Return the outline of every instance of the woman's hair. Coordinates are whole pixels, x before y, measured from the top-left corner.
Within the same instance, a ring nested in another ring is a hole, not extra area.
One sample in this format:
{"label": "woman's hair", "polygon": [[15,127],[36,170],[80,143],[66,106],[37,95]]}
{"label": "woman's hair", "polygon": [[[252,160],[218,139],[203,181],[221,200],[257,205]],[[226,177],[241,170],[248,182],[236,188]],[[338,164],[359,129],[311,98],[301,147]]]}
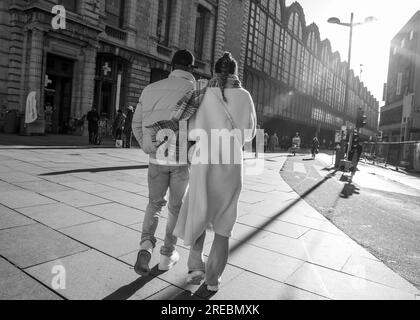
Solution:
{"label": "woman's hair", "polygon": [[221,89],[223,98],[226,103],[228,101],[227,100],[225,96],[225,90],[227,82],[229,75],[236,75],[237,73],[237,62],[232,56],[230,52],[225,52],[221,58],[216,62],[215,67],[215,73],[220,74],[221,80]]}

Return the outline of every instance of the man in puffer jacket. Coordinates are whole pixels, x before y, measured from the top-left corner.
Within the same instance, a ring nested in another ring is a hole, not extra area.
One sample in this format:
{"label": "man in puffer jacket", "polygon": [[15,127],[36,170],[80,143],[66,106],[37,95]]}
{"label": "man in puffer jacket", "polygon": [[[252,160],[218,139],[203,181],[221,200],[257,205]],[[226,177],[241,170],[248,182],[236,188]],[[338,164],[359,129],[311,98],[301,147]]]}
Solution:
{"label": "man in puffer jacket", "polygon": [[155,232],[163,209],[167,203],[165,196],[169,187],[168,217],[164,244],[160,250],[161,256],[159,266],[159,270],[169,270],[179,261],[179,255],[175,248],[177,238],[172,235],[189,181],[189,170],[188,165],[174,160],[169,160],[164,164],[156,159],[157,145],[159,145],[148,126],[160,121],[171,120],[176,104],[189,92],[195,88],[195,79],[191,72],[194,67],[194,57],[189,50],[181,50],[176,52],[172,60],[173,71],[168,78],[149,85],[143,90],[133,118],[132,125],[133,134],[144,152],[149,155],[148,185],[149,191],[149,200],[143,224],[140,248],[134,270],[140,275],[147,275],[150,271],[149,265],[153,250],[156,244]]}

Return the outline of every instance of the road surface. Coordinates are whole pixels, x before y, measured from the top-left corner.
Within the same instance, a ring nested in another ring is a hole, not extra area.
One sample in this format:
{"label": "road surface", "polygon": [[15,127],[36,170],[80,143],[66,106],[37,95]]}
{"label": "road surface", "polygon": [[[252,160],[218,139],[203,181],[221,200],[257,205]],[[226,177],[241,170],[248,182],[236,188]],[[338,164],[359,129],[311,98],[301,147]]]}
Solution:
{"label": "road surface", "polygon": [[352,183],[346,181],[346,175],[332,170],[332,157],[321,153],[316,160],[312,160],[309,154],[289,157],[281,171],[282,178],[301,196],[311,205],[343,231],[391,268],[420,289],[420,177],[363,164],[360,164]]}

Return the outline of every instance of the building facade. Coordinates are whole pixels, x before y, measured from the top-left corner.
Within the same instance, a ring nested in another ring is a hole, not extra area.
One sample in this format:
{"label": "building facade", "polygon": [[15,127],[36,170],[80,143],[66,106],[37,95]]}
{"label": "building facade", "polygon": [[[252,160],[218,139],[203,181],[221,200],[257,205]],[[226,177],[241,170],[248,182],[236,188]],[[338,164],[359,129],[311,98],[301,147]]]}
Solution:
{"label": "building facade", "polygon": [[[196,77],[210,78],[215,60],[227,49],[239,62],[239,74],[245,88],[251,92],[257,110],[259,125],[271,133],[276,132],[285,145],[296,132],[300,132],[304,142],[308,143],[317,132],[323,145],[332,146],[335,132],[346,122],[349,128],[354,126],[357,108],[363,106],[370,122],[363,132],[365,136],[376,135],[379,104],[360,81],[351,71],[350,82],[349,107],[344,110],[345,81],[347,65],[342,62],[338,53],[332,53],[329,40],[321,41],[317,25],[306,26],[304,11],[297,2],[287,7],[284,0],[31,0],[5,0],[0,3],[0,32],[2,39],[0,57],[0,102],[3,110],[16,110],[24,114],[28,93],[35,91],[39,105],[39,117],[37,121],[24,127],[26,133],[68,133],[73,119],[80,119],[94,106],[112,121],[117,110],[136,104],[143,88],[150,83],[169,75],[172,54],[178,49],[186,48],[194,52],[197,59]],[[66,7],[66,28],[55,30],[50,22],[56,16],[51,10],[56,4]]]}
{"label": "building facade", "polygon": [[[35,92],[39,115],[36,122],[23,126],[25,133],[69,133],[73,119],[81,119],[94,106],[112,122],[118,109],[124,110],[131,105],[136,105],[143,88],[150,83],[166,77],[171,71],[170,61],[174,52],[180,48],[192,50],[197,58],[196,77],[210,78],[215,52],[216,20],[218,15],[217,0],[120,0],[5,0],[0,2],[0,35],[2,42],[0,56],[0,101],[3,115],[6,110],[16,110],[21,114],[25,113],[26,99],[30,92]],[[53,7],[61,4],[66,10],[65,28],[56,29],[51,22],[58,13]]]}
{"label": "building facade", "polygon": [[381,108],[380,121],[380,129],[382,133],[384,141],[396,142],[405,141],[416,141],[420,140],[420,11],[418,11],[396,35],[391,42],[388,76],[385,93],[385,105]]}
{"label": "building facade", "polygon": [[355,127],[357,108],[362,107],[367,115],[368,124],[361,132],[365,138],[376,135],[378,126],[379,103],[351,70],[350,76],[349,103],[346,109],[344,103],[347,64],[341,61],[339,53],[332,53],[329,40],[321,41],[318,27],[314,24],[307,26],[302,7],[296,2],[287,7],[284,0],[249,0],[247,41],[244,76],[245,87],[252,93],[256,106],[260,125],[270,132],[277,132],[283,145],[287,146],[296,132],[300,133],[305,144],[309,144],[315,134],[318,134],[321,144],[328,147],[334,145],[334,133],[345,123],[349,129]]}

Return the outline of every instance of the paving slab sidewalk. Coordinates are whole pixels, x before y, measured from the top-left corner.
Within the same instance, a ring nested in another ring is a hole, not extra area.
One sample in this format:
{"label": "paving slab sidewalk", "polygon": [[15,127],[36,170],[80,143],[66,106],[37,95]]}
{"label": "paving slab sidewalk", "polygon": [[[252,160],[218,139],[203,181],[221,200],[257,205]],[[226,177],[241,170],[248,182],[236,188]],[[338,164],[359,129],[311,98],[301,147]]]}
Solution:
{"label": "paving slab sidewalk", "polygon": [[[147,197],[146,169],[129,168],[134,164],[147,164],[147,158],[140,150],[91,149],[69,150],[16,150],[11,148],[2,150],[2,169],[0,173],[0,255],[5,270],[24,286],[31,288],[32,296],[22,290],[6,294],[10,285],[2,272],[0,276],[0,292],[4,298],[42,299],[63,297],[69,299],[178,299],[183,298],[210,299],[198,292],[198,287],[185,284],[188,251],[180,240],[178,244],[181,260],[174,270],[165,273],[157,272],[151,277],[139,278],[133,270]],[[413,299],[420,294],[418,290],[338,229],[296,194],[282,179],[279,172],[287,158],[287,154],[267,154],[264,171],[258,176],[244,176],[244,187],[239,206],[239,217],[230,242],[231,253],[221,288],[211,299],[243,299],[247,300],[278,299]],[[53,289],[53,271],[56,265],[64,266],[67,273],[66,289]],[[160,244],[163,239],[165,219],[162,220],[157,233]],[[213,234],[210,230],[206,243],[205,254],[210,251]],[[153,268],[157,265],[159,256],[157,249],[152,261]],[[45,161],[64,164],[48,168]],[[247,154],[247,163],[254,161]],[[102,170],[92,171],[93,166]],[[15,178],[10,172],[18,173]]]}

